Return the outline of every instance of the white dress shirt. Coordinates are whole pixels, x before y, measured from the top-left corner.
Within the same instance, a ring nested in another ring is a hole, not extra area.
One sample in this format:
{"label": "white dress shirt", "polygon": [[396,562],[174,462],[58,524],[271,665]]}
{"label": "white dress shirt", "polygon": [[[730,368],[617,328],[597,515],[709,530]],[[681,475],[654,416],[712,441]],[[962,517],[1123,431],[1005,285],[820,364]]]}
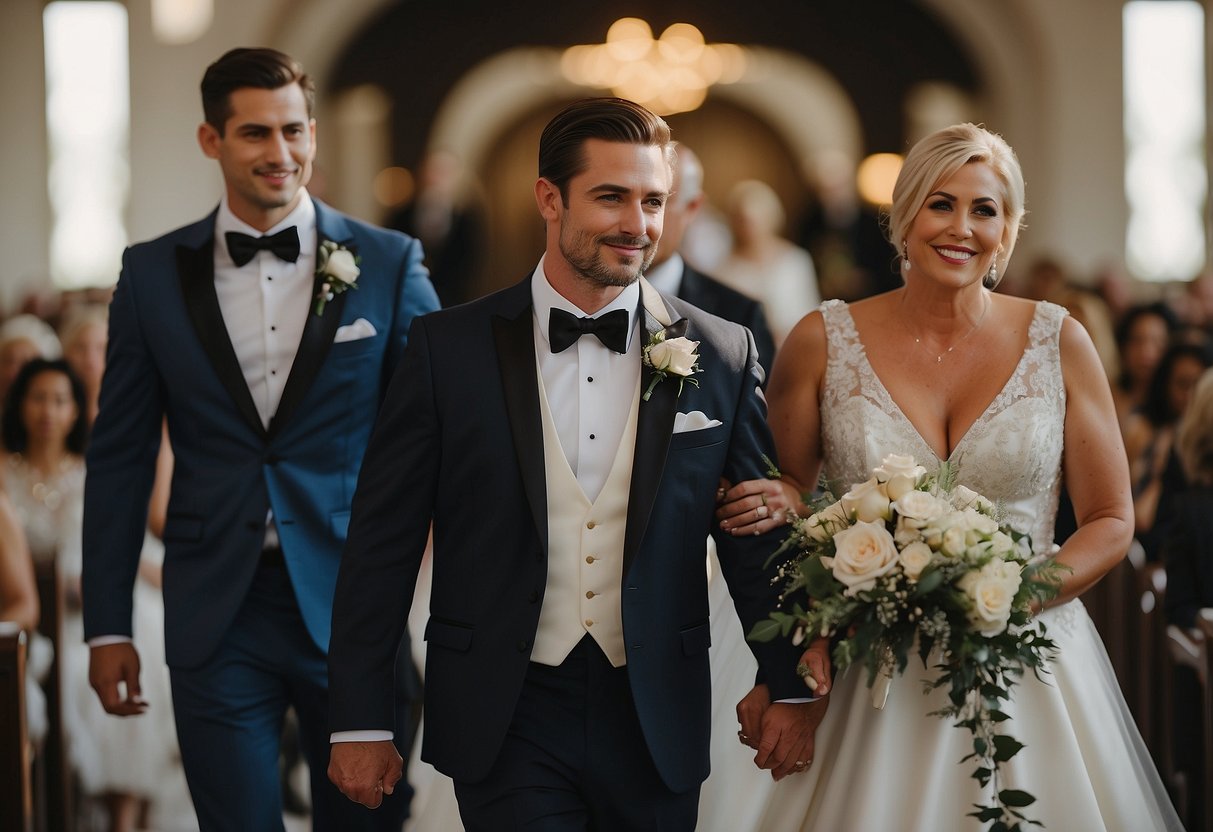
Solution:
{"label": "white dress shirt", "polygon": [[[267,427],[276,411],[297,352],[312,302],[317,243],[314,205],[304,190],[298,205],[286,218],[265,232],[258,231],[237,218],[231,211],[225,194],[216,217],[214,255],[215,289],[225,326],[262,423]],[[259,250],[245,266],[237,267],[228,252],[225,234],[231,230],[253,236],[272,235],[296,225],[300,243],[300,255],[295,263],[284,261],[270,251]]]}
{"label": "white dress shirt", "polygon": [[[637,321],[640,305],[640,288],[638,282],[628,286],[609,304],[589,315],[559,294],[547,279],[541,258],[531,280],[536,353],[548,402],[566,459],[590,502],[597,498],[610,471],[627,421],[634,392],[640,383],[642,342],[637,336]],[[628,313],[629,329],[627,353],[614,353],[594,335],[583,335],[574,345],[559,353],[551,352],[548,335],[550,311],[553,307],[580,317],[598,317],[621,308]]]}

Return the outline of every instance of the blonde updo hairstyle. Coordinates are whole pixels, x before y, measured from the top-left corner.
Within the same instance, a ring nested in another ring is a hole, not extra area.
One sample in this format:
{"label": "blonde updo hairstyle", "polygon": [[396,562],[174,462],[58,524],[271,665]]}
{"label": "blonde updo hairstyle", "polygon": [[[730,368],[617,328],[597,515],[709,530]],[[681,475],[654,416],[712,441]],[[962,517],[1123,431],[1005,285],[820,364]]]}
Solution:
{"label": "blonde updo hairstyle", "polygon": [[894,187],[892,204],[888,216],[889,239],[899,258],[903,256],[902,245],[917,214],[932,193],[968,163],[981,162],[988,163],[1003,186],[1001,209],[1006,222],[1001,252],[997,253],[994,260],[999,276],[1003,275],[1015,245],[1025,212],[1025,191],[1022,170],[1013,150],[1002,137],[974,124],[964,123],[942,129],[925,137],[915,144],[906,156]]}

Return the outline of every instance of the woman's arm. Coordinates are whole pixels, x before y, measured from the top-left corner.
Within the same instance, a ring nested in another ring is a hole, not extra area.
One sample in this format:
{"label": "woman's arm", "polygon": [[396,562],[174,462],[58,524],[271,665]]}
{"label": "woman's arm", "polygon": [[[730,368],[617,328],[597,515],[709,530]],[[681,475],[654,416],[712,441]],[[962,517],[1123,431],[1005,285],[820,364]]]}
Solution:
{"label": "woman's arm", "polygon": [[24,629],[32,631],[37,627],[40,614],[39,603],[33,565],[23,530],[8,495],[0,492],[0,620],[14,621]]}
{"label": "woman's arm", "polygon": [[1134,517],[1127,461],[1109,387],[1091,340],[1081,325],[1067,318],[1063,323],[1060,341],[1062,372],[1067,398],[1065,421],[1063,469],[1067,488],[1073,503],[1078,529],[1060,550],[1056,560],[1072,570],[1063,574],[1060,594],[1050,603],[1057,604],[1077,596],[1093,585],[1125,555],[1133,536]]}
{"label": "woman's arm", "polygon": [[778,480],[750,480],[731,486],[724,494],[717,515],[723,529],[735,535],[764,533],[786,522],[788,510],[803,515],[807,510],[801,498],[815,486],[821,465],[819,392],[826,365],[826,335],[821,312],[814,312],[801,320],[789,335],[777,354],[767,392],[768,418],[775,442],[781,476]]}

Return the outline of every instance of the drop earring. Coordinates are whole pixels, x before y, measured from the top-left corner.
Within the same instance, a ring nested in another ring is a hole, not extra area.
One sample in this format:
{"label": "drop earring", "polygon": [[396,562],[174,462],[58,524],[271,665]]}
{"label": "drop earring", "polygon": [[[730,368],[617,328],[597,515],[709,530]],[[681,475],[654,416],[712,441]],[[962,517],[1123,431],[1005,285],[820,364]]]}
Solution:
{"label": "drop earring", "polygon": [[991,289],[995,288],[998,282],[998,271],[996,262],[991,265],[990,269],[983,279],[983,286],[987,289]]}
{"label": "drop earring", "polygon": [[903,272],[909,272],[911,268],[911,264],[908,255],[907,241],[903,240],[902,247],[902,261],[901,268]]}

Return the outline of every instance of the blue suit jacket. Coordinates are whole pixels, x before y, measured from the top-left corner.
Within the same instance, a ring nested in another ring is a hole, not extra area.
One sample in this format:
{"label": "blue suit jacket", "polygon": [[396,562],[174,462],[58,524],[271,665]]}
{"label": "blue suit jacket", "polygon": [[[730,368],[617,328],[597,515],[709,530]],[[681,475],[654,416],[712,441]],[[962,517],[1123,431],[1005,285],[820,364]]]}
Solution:
{"label": "blue suit jacket", "polygon": [[[259,418],[224,325],[213,284],[214,216],[128,249],[111,308],[108,356],[98,415],[87,457],[84,533],[83,596],[86,637],[131,634],[132,588],[144,536],[148,500],[165,416],[175,461],[166,526],[164,578],[167,659],[171,666],[190,667],[206,661],[228,629],[253,579],[264,542],[267,512],[271,506],[296,596],[309,634],[323,651],[328,648],[333,590],[357,477],[378,408],[403,350],[413,317],[437,308],[436,296],[423,266],[419,242],[404,235],[369,226],[315,202],[318,238],[344,244],[361,258],[357,289],[339,294],[318,317],[310,308],[302,339],[277,412],[267,430]],[[361,318],[371,322],[377,334],[370,338],[333,344],[337,328]]]}
{"label": "blue suit jacket", "polygon": [[[422,756],[458,780],[475,782],[486,776],[502,745],[523,684],[545,589],[548,551],[547,491],[538,393],[530,280],[483,299],[419,318],[379,419],[355,497],[353,521],[339,576],[330,662],[331,728],[341,731],[391,726],[393,654],[404,624],[432,516],[434,553],[425,686],[426,726]],[[764,475],[763,453],[773,454],[753,342],[743,328],[668,297],[672,320],[685,319],[687,337],[700,342],[698,386],[666,380],[640,406],[625,538],[622,613],[631,691],[649,749],[666,785],[682,793],[707,777],[710,721],[709,629],[704,540],[714,534],[725,576],[746,629],[776,607],[778,590],[764,564],[781,536],[737,538],[721,533],[714,518],[716,487],[721,475],[735,482]],[[783,640],[753,646],[776,698],[805,695],[794,672],[799,650]],[[699,410],[723,423],[712,428],[672,435],[675,412]]]}

